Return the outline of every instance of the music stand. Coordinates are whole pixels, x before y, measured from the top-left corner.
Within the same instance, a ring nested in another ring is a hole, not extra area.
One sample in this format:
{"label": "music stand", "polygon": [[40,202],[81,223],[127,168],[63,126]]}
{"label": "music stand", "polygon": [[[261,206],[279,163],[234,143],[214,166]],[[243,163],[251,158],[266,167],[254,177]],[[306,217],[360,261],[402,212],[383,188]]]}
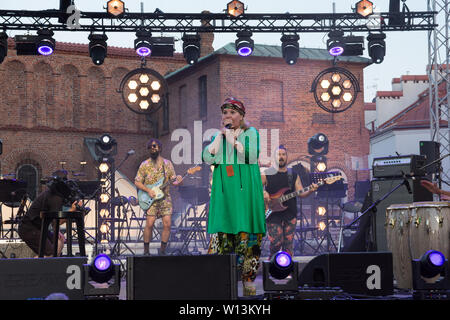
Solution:
{"label": "music stand", "polygon": [[[1,215],[1,206],[5,205],[11,207],[11,216],[9,221],[6,221],[11,224],[10,230],[5,234],[1,234],[4,238],[10,232],[10,239],[14,238],[13,237],[13,232],[18,230],[14,229],[14,225],[19,223],[18,219],[20,218],[19,213],[22,214],[21,212],[18,212],[18,215],[15,219],[13,213],[14,207],[19,207],[21,202],[26,195],[27,182],[25,181],[13,179],[0,179],[0,201],[2,204],[0,207],[0,217]],[[3,218],[1,218],[1,230],[3,233]]]}

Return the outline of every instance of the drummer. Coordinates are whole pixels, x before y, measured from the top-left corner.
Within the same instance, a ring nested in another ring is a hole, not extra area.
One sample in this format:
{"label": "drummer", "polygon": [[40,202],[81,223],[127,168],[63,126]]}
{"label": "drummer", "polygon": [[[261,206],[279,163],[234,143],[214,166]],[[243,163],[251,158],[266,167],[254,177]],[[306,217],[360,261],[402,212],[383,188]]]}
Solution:
{"label": "drummer", "polygon": [[450,191],[443,190],[438,187],[436,183],[433,183],[427,180],[421,180],[420,182],[423,187],[424,187],[431,192],[435,194],[441,195],[441,198],[444,200],[450,200]]}

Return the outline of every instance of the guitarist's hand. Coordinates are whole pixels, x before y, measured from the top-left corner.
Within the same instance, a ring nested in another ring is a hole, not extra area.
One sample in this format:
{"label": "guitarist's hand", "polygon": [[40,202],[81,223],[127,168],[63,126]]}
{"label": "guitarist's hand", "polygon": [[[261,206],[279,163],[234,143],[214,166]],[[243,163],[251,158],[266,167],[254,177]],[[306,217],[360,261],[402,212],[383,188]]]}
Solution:
{"label": "guitarist's hand", "polygon": [[174,182],[173,183],[174,186],[177,186],[181,184],[183,179],[182,178],[180,175],[177,175]]}
{"label": "guitarist's hand", "polygon": [[266,204],[270,202],[270,196],[268,192],[264,190],[263,193],[264,197],[264,201]]}
{"label": "guitarist's hand", "polygon": [[147,192],[152,199],[155,198],[156,195],[154,191],[150,189],[147,191]]}
{"label": "guitarist's hand", "polygon": [[317,184],[313,183],[312,185],[311,183],[311,191],[313,191],[313,192],[317,190],[319,186]]}

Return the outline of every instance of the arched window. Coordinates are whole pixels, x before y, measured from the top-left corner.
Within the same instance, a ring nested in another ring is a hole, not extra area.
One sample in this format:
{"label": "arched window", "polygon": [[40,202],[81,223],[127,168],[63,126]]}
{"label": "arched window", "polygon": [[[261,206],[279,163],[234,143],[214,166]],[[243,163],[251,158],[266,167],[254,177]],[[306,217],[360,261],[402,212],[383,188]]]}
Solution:
{"label": "arched window", "polygon": [[36,167],[30,164],[23,164],[18,167],[16,177],[20,180],[27,182],[27,193],[30,199],[33,200],[36,198],[38,190],[38,171]]}

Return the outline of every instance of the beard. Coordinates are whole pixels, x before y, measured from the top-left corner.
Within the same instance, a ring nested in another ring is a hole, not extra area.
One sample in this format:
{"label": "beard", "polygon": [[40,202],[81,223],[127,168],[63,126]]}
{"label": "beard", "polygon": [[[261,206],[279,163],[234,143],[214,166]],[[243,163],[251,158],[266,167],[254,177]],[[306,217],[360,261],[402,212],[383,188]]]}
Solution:
{"label": "beard", "polygon": [[280,168],[284,168],[286,166],[286,162],[284,161],[279,161],[278,164],[279,169]]}
{"label": "beard", "polygon": [[159,152],[152,152],[151,151],[150,156],[153,160],[156,160],[158,158],[159,154]]}

